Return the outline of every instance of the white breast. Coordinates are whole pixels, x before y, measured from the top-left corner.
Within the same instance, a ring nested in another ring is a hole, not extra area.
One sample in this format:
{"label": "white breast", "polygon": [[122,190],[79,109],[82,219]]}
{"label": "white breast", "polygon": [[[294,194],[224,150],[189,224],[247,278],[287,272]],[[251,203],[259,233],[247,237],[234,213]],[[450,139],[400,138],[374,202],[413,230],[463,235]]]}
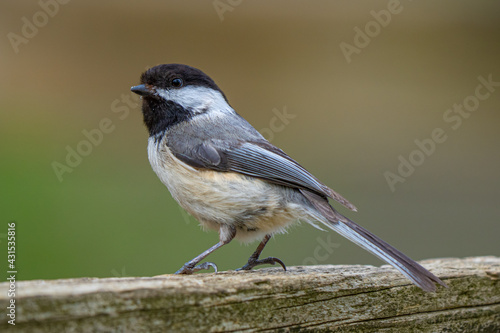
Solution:
{"label": "white breast", "polygon": [[155,143],[154,138],[150,138],[148,145],[148,156],[152,167],[162,182],[166,185],[174,199],[189,213],[197,219],[205,227],[218,230],[221,223],[237,226],[237,233],[236,237],[245,241],[261,238],[266,234],[284,231],[289,224],[307,215],[301,206],[284,200],[282,188],[254,178],[246,177],[236,173],[199,170],[193,168],[176,158],[164,142]]}

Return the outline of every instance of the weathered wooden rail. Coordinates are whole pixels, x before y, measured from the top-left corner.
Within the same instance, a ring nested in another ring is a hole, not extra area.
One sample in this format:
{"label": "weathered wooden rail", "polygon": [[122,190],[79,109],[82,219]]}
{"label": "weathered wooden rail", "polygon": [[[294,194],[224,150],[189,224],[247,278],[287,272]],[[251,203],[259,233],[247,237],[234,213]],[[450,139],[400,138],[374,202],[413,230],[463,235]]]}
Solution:
{"label": "weathered wooden rail", "polygon": [[[2,316],[0,323],[0,332],[194,332],[273,331],[394,332],[478,332],[500,332],[500,257],[475,257],[462,259],[439,259],[423,261],[424,265],[448,284],[449,288],[439,287],[437,293],[426,293],[414,286],[389,266],[322,266],[290,267],[288,273],[276,268],[267,268],[249,272],[230,272],[200,274],[189,276],[168,275],[148,278],[87,278],[60,280],[19,281],[16,285],[16,326],[8,324],[8,317]],[[8,283],[0,283],[0,307],[3,313],[9,304]]]}

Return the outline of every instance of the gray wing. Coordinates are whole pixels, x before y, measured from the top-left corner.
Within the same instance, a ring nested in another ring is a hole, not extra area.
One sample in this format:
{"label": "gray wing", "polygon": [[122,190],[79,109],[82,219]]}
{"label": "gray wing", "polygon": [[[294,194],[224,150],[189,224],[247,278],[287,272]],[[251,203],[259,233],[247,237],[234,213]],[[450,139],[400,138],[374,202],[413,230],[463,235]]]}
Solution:
{"label": "gray wing", "polygon": [[223,140],[216,140],[212,139],[187,148],[184,144],[182,148],[175,144],[167,144],[174,155],[181,160],[191,166],[200,169],[215,170],[225,172],[235,172],[265,180],[279,185],[296,188],[301,190],[306,189],[325,197],[332,198],[351,210],[356,210],[354,205],[337,193],[322,183],[310,173],[280,149],[264,140],[260,140],[256,142],[244,142],[238,141],[233,143]]}

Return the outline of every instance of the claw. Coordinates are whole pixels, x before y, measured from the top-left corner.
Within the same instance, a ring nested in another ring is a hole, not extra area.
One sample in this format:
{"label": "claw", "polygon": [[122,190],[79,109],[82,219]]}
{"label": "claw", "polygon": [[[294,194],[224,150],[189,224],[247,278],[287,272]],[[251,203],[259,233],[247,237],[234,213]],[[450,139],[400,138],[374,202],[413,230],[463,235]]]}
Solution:
{"label": "claw", "polygon": [[216,264],[215,264],[211,262],[205,262],[201,264],[193,267],[192,268],[190,264],[186,264],[173,274],[192,274],[198,271],[202,270],[206,270],[210,269],[210,267],[214,268],[216,274],[218,272],[218,268],[217,268]]}
{"label": "claw", "polygon": [[274,265],[277,263],[281,265],[285,272],[287,270],[285,265],[280,259],[273,257],[269,257],[264,259],[259,260],[252,258],[249,259],[247,263],[242,267],[236,270],[237,271],[246,270],[250,270],[255,267],[259,265],[270,264],[270,265]]}

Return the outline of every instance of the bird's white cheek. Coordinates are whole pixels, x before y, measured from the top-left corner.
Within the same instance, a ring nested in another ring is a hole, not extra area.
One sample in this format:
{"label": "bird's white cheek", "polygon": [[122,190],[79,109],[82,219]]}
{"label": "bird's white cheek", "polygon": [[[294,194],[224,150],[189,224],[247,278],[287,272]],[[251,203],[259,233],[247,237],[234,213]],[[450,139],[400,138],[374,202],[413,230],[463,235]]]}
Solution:
{"label": "bird's white cheek", "polygon": [[156,90],[159,96],[168,101],[171,101],[181,106],[185,109],[195,114],[200,114],[209,111],[215,111],[225,113],[230,113],[234,114],[235,112],[226,101],[220,92],[207,87],[193,86],[187,86],[182,88],[169,90],[157,88]]}

